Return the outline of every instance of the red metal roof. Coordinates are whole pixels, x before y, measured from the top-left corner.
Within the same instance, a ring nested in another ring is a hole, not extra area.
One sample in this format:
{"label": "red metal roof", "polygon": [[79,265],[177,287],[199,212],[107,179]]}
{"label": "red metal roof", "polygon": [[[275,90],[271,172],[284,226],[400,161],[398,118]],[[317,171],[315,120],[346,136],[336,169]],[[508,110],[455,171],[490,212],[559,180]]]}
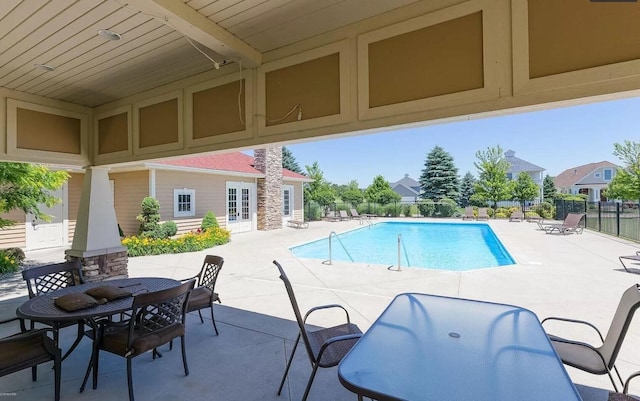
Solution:
{"label": "red metal roof", "polygon": [[[235,172],[239,173],[258,174],[263,174],[262,172],[254,168],[254,158],[241,152],[234,152],[230,153],[225,153],[191,157],[171,160],[158,161],[157,163],[161,164],[184,167]],[[283,168],[283,177],[292,178],[308,178],[302,175]]]}

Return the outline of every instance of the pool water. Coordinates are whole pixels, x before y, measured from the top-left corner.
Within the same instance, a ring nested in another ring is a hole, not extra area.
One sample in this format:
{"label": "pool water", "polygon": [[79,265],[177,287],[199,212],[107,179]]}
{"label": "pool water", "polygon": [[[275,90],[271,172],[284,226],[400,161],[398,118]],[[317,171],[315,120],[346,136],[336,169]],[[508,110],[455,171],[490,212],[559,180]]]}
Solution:
{"label": "pool water", "polygon": [[[414,267],[456,271],[463,271],[516,264],[488,224],[482,223],[443,223],[421,222],[384,222],[342,233],[332,237],[332,260],[393,266],[398,265],[398,234],[401,234],[400,261],[402,267]],[[329,256],[329,241],[327,237],[312,242],[290,248],[295,257],[328,260]]]}

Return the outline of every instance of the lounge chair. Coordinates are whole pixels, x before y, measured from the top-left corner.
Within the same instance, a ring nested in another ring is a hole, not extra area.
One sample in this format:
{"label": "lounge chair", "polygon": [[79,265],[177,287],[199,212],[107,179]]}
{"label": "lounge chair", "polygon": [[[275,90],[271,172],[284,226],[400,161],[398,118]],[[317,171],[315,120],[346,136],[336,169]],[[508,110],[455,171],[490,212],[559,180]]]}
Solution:
{"label": "lounge chair", "polygon": [[640,262],[640,251],[637,251],[635,255],[621,256],[620,255],[619,260],[623,267],[627,272],[634,272],[630,270],[629,270],[623,261],[623,259],[631,260],[635,262]]}
{"label": "lounge chair", "polygon": [[350,219],[349,215],[348,215],[346,210],[340,210],[339,213],[339,217],[340,221],[344,220],[348,220]]}
{"label": "lounge chair", "polygon": [[286,225],[293,228],[302,229],[308,228],[309,224],[308,222],[300,220],[288,220]]}
{"label": "lounge chair", "polygon": [[358,210],[351,208],[353,209],[350,209],[351,218],[354,219],[354,218],[361,219],[365,216],[361,216],[357,211]]}
{"label": "lounge chair", "polygon": [[474,211],[472,206],[468,206],[466,207],[465,208],[465,212],[462,218],[462,220],[475,220],[475,218]]}
{"label": "lounge chair", "polygon": [[[333,304],[313,307],[307,311],[303,318],[301,314],[290,282],[281,265],[276,260],[272,261],[277,267],[280,274],[280,278],[284,284],[291,303],[298,326],[299,331],[278,390],[278,396],[281,393],[297,347],[302,338],[312,368],[312,372],[308,381],[302,400],[306,400],[318,368],[327,368],[336,366],[359,339],[362,335],[361,331],[355,324],[351,323],[347,310],[339,304]],[[314,312],[328,309],[340,309],[345,312],[346,322],[342,324],[328,328],[311,329],[306,322],[308,317]]]}
{"label": "lounge chair", "polygon": [[489,215],[488,217],[487,208],[480,208],[479,207],[478,212],[477,220],[483,220],[488,221]]}
{"label": "lounge chair", "polygon": [[546,234],[549,234],[557,231],[558,233],[565,234],[573,232],[580,235],[583,231],[584,227],[580,224],[582,220],[586,215],[586,213],[569,213],[566,217],[563,223],[557,224],[541,224]]}
{"label": "lounge chair", "polygon": [[615,365],[616,359],[634,314],[640,305],[640,285],[635,284],[624,292],[618,305],[605,339],[593,324],[584,321],[557,317],[549,317],[542,320],[542,324],[551,321],[559,321],[580,324],[593,328],[597,333],[602,343],[599,347],[580,341],[570,340],[550,334],[548,335],[558,355],[565,364],[590,373],[599,375],[607,374],[612,382],[614,389],[619,391],[611,371],[615,370],[619,380],[624,383]]}
{"label": "lounge chair", "polygon": [[513,211],[509,219],[510,223],[511,222],[515,221],[520,222],[524,221],[524,216],[522,211]]}

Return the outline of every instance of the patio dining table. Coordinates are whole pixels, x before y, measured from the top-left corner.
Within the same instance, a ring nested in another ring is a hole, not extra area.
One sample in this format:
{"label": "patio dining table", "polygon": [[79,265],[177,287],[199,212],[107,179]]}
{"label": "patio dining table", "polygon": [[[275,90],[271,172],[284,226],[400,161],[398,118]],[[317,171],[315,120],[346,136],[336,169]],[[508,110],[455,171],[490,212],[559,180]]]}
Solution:
{"label": "patio dining table", "polygon": [[[16,313],[19,318],[50,324],[53,329],[53,339],[57,347],[59,342],[59,330],[65,322],[74,321],[83,321],[94,330],[97,326],[97,320],[113,316],[131,309],[133,304],[133,296],[143,293],[159,291],[173,287],[181,283],[176,280],[167,278],[143,277],[141,278],[131,278],[92,282],[63,288],[43,294],[28,300],[17,308]],[[116,299],[96,306],[71,312],[62,309],[55,305],[55,300],[64,295],[75,293],[83,293],[89,289],[105,285],[110,285],[125,289],[131,292],[132,296]],[[87,376],[92,367],[91,362],[87,369]],[[96,341],[95,334],[95,329],[93,341]]]}
{"label": "patio dining table", "polygon": [[340,363],[338,372],[340,381],[345,388],[357,394],[361,401],[363,396],[377,400],[444,401],[580,401],[581,399],[535,314],[529,310],[516,306],[425,294],[407,293],[396,296],[380,316]]}

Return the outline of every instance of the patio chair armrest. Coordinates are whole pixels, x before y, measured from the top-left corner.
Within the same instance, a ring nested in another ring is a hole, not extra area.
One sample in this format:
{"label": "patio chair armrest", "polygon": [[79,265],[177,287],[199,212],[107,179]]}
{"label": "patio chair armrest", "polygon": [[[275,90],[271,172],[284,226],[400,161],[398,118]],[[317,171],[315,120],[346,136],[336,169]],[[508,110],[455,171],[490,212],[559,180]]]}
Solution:
{"label": "patio chair armrest", "polygon": [[329,305],[324,305],[313,307],[307,311],[307,312],[304,317],[303,322],[306,322],[307,318],[311,315],[311,313],[315,312],[319,310],[329,309],[333,308],[337,308],[341,309],[345,312],[347,320],[347,323],[350,323],[350,319],[348,311],[341,305],[337,304],[327,304]]}
{"label": "patio chair armrest", "polygon": [[588,348],[597,354],[600,358],[603,365],[603,366],[607,366],[607,362],[605,361],[604,357],[597,348],[590,344],[585,342],[572,340],[559,337],[554,337],[551,342],[557,342],[561,343],[577,345],[582,346],[586,348]]}
{"label": "patio chair armrest", "polygon": [[624,394],[628,394],[628,389],[631,379],[640,376],[640,371],[637,371],[633,373],[625,380],[624,385],[623,392]]}
{"label": "patio chair armrest", "polygon": [[180,279],[176,279],[181,282],[185,282],[189,281],[193,279],[197,279],[199,276],[199,274],[196,275],[191,277]]}
{"label": "patio chair armrest", "polygon": [[[541,326],[542,324],[543,326],[546,321],[560,321],[569,323],[573,323],[585,325],[590,327],[596,331],[599,336],[600,340],[604,343],[604,339],[599,329],[594,325],[586,321],[579,320],[566,318],[556,317],[547,317],[541,321]],[[574,341],[566,341],[568,342],[577,343]]]}
{"label": "patio chair armrest", "polygon": [[355,333],[353,334],[349,334],[328,338],[322,345],[319,351],[318,356],[318,360],[322,360],[322,356],[326,349],[333,344],[338,342],[358,340],[362,337],[363,333]]}

